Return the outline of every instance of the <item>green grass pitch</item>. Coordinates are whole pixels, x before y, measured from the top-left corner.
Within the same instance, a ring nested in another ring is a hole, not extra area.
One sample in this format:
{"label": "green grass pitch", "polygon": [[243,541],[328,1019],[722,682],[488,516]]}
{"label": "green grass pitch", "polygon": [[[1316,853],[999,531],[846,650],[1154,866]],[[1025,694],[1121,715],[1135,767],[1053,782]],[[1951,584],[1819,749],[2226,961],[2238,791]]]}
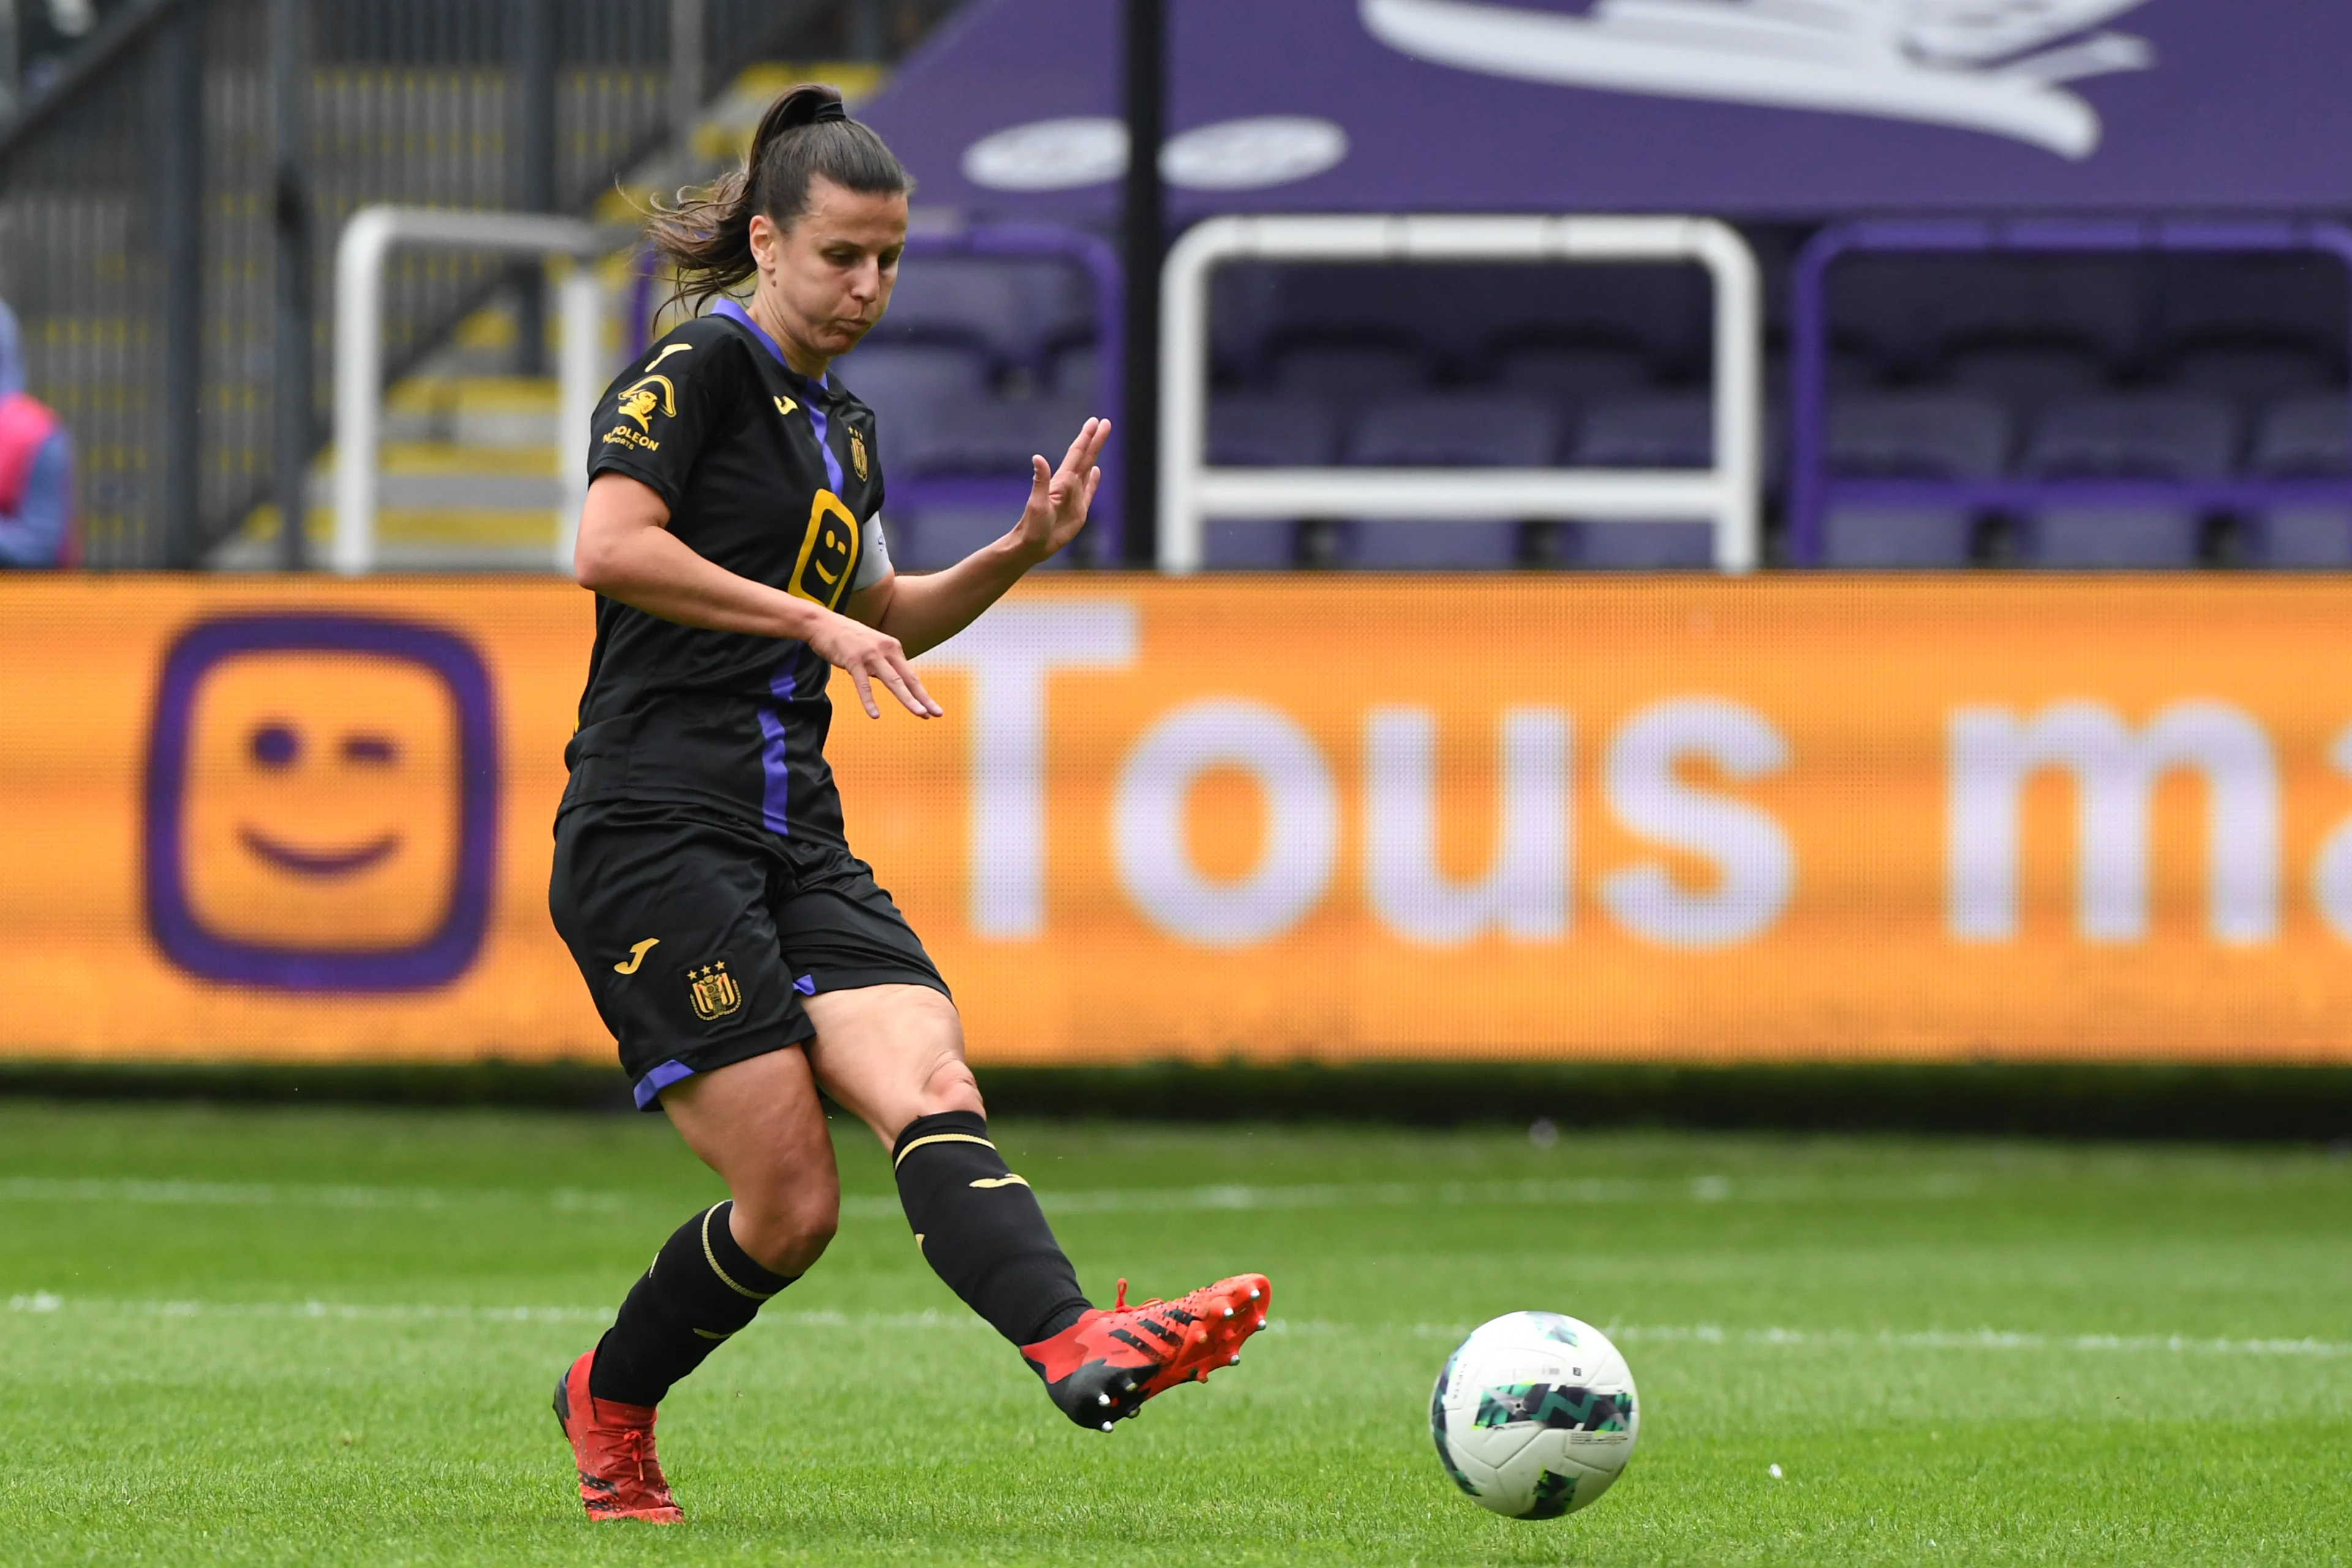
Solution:
{"label": "green grass pitch", "polygon": [[[998,1133],[1099,1297],[1123,1271],[1141,1294],[1177,1292],[1241,1268],[1272,1275],[1276,1321],[1234,1372],[1166,1395],[1110,1437],[1076,1431],[1051,1410],[1026,1370],[923,1268],[863,1130],[838,1126],[848,1211],[832,1254],[665,1405],[663,1451],[691,1522],[673,1531],[584,1521],[547,1402],[558,1368],[590,1342],[662,1237],[718,1189],[656,1118],[60,1107],[0,1104],[0,1557],[6,1563],[2307,1563],[2352,1562],[2352,1161],[2320,1151],[2070,1148],[1982,1142],[1568,1134],[1546,1149],[1516,1133],[1010,1123]],[[1424,1428],[1430,1385],[1449,1347],[1475,1323],[1521,1306],[1569,1310],[1615,1331],[1641,1381],[1642,1442],[1624,1480],[1588,1512],[1542,1524],[1488,1517],[1444,1480]]]}

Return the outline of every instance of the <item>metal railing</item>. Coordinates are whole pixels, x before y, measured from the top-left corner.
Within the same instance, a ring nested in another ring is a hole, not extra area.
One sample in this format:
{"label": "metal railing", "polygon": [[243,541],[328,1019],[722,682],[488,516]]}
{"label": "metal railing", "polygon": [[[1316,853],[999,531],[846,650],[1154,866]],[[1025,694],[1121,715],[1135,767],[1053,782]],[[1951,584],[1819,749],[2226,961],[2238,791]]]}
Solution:
{"label": "metal railing", "polygon": [[587,485],[584,451],[567,449],[567,439],[583,442],[605,375],[606,294],[592,263],[600,243],[594,226],[578,220],[543,215],[371,206],[352,216],[337,247],[335,305],[335,512],[331,566],[343,575],[362,575],[375,569],[378,460],[383,406],[383,320],[387,268],[396,246],[571,258],[574,264],[561,283],[561,351],[555,462],[564,492],[551,567],[569,575]]}
{"label": "metal railing", "polygon": [[[1167,261],[1162,306],[1159,565],[1163,572],[1184,574],[1202,568],[1207,519],[1366,518],[1445,521],[1571,520],[1591,522],[1712,520],[1717,569],[1743,573],[1758,565],[1761,470],[1761,305],[1759,268],[1744,239],[1725,223],[1693,217],[1395,216],[1223,217],[1201,223],[1177,241]],[[1210,275],[1218,263],[1246,258],[1258,261],[1603,263],[1695,261],[1706,268],[1714,282],[1714,456],[1707,469],[1215,468],[1206,458]]]}
{"label": "metal railing", "polygon": [[[192,566],[271,493],[275,457],[274,237],[284,203],[277,186],[268,70],[269,0],[135,0],[102,24],[76,66],[0,133],[0,290],[23,322],[29,390],[57,409],[77,438],[85,559],[99,567]],[[639,0],[300,0],[310,51],[301,218],[310,237],[312,446],[325,439],[331,237],[353,211],[373,203],[483,210],[527,205],[525,103],[551,105],[551,207],[575,213],[670,136],[669,4]],[[403,375],[510,277],[511,260],[478,252],[431,251],[400,256],[385,274],[383,374]],[[835,47],[838,8],[813,0],[702,0],[708,52],[701,77],[717,89],[748,60],[796,45],[814,52]],[[519,30],[534,16],[551,27],[541,47]],[[542,61],[552,80],[524,81],[530,60]]]}

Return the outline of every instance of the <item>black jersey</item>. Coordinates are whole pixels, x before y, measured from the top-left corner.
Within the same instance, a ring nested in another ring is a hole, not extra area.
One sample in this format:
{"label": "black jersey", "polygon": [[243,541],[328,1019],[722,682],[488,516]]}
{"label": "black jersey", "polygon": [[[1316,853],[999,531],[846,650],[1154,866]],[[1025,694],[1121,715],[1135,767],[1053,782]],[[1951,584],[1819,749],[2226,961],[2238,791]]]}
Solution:
{"label": "black jersey", "polygon": [[[837,385],[793,374],[774,342],[730,300],[714,314],[688,321],[666,336],[606,389],[593,425],[589,473],[620,472],[654,489],[670,508],[670,531],[700,555],[737,574],[831,608],[889,570],[877,518],[884,490],[872,412]],[[845,843],[841,808],[823,749],[830,725],[829,664],[802,643],[686,626],[598,596],[595,637],[562,809],[597,802],[662,802],[710,810],[812,843]]]}

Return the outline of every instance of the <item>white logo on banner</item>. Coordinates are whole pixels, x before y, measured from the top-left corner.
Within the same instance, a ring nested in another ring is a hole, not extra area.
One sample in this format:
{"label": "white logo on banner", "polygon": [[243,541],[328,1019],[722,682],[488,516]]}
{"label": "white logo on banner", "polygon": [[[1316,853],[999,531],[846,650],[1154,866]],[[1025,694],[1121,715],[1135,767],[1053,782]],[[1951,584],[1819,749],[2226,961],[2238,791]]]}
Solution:
{"label": "white logo on banner", "polygon": [[[1163,147],[1160,165],[1167,183],[1183,189],[1226,190],[1262,188],[1307,179],[1336,166],[1347,156],[1349,142],[1343,128],[1327,119],[1283,115],[1240,118],[1201,126],[1171,138]],[[1125,122],[1111,117],[1073,117],[1028,122],[991,133],[969,145],[961,163],[969,182],[992,190],[1030,191],[1075,188],[1121,179],[1129,160]]]}
{"label": "white logo on banner", "polygon": [[1599,0],[1586,16],[1466,0],[1359,0],[1363,25],[1381,43],[1419,59],[1486,74],[1580,88],[1841,112],[1941,124],[2011,137],[2077,160],[2095,150],[2103,129],[2095,110],[2062,83],[2106,73],[2150,68],[2156,58],[2147,40],[2099,27],[2148,0]]}

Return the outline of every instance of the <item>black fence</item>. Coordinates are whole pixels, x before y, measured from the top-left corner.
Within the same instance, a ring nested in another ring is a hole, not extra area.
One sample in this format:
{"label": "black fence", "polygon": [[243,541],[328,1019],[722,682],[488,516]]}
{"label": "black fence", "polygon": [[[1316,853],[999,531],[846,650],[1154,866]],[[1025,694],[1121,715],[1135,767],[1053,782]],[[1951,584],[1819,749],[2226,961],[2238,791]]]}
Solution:
{"label": "black fence", "polygon": [[[192,565],[273,492],[278,384],[275,324],[280,224],[299,220],[310,252],[311,449],[326,432],[333,238],[352,209],[382,201],[453,207],[580,210],[671,137],[673,5],[687,0],[131,0],[108,16],[70,66],[0,133],[0,290],[23,324],[29,389],[58,412],[77,438],[85,561],[104,569]],[[845,49],[893,51],[945,7],[912,0],[689,0],[701,9],[706,54],[690,79],[721,91],[742,67],[764,58],[839,57]],[[387,288],[387,369],[403,374],[498,288],[509,264],[460,253],[396,257]],[[304,182],[289,191],[279,181],[270,60],[272,11],[295,14],[307,65],[296,73]]]}

